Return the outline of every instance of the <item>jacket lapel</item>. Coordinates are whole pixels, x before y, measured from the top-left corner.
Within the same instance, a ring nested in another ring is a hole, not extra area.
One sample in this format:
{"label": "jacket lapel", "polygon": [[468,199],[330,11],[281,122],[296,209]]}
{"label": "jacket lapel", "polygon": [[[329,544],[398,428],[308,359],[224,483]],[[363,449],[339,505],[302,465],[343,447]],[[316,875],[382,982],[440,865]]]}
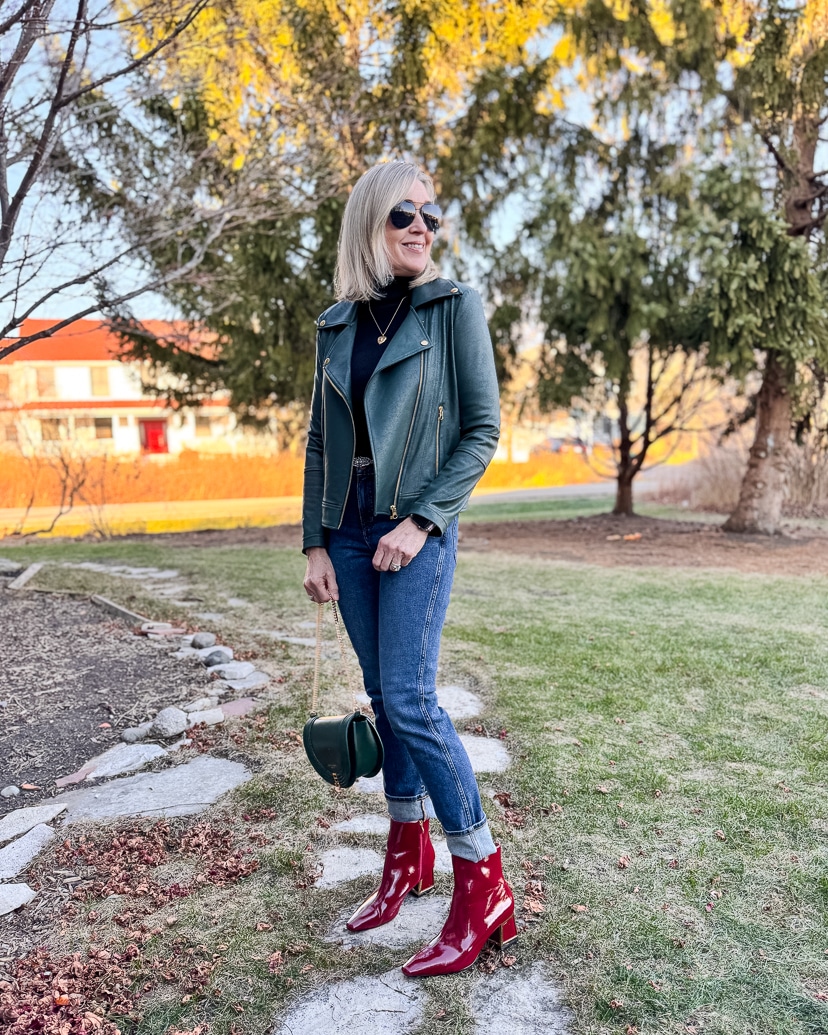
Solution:
{"label": "jacket lapel", "polygon": [[[454,282],[441,278],[416,288],[412,293],[411,306],[403,323],[383,353],[372,376],[398,363],[431,347],[432,343],[417,310],[440,298],[463,292]],[[351,366],[357,320],[357,304],[352,302],[339,302],[322,314],[318,326],[327,329],[332,338],[325,355],[325,373],[351,404]]]}
{"label": "jacket lapel", "polygon": [[[344,396],[350,405],[351,395],[351,365],[356,326],[356,304],[349,303],[350,312],[343,312],[341,318],[331,325],[328,333],[333,337],[326,350],[324,372]],[[333,308],[339,309],[341,305]]]}

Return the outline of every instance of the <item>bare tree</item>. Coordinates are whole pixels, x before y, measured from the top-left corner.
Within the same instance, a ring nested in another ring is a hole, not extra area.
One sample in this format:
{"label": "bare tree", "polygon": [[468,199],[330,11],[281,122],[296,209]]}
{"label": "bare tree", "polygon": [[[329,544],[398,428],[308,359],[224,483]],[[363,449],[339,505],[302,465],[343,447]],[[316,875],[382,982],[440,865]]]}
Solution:
{"label": "bare tree", "polygon": [[[186,45],[188,31],[210,0],[150,0],[129,4],[111,0],[17,0],[12,9],[0,2],[0,359],[86,316],[120,310],[132,299],[185,278],[197,279],[203,258],[230,231],[295,208],[302,188],[285,182],[283,155],[276,155],[266,140],[230,169],[206,133],[193,133],[169,115],[175,107],[160,95],[156,74],[168,47]],[[28,318],[39,318],[36,326],[21,327]]]}

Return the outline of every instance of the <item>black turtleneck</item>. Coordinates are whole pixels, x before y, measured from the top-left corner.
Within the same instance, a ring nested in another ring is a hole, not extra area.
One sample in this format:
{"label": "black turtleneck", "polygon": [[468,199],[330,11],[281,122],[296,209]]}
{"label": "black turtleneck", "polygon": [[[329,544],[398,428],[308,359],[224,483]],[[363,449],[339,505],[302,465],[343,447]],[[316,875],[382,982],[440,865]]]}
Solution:
{"label": "black turtleneck", "polygon": [[[372,455],[365,416],[364,395],[367,384],[386,348],[408,314],[410,306],[410,277],[396,277],[383,291],[382,297],[369,303],[363,302],[359,304],[356,330],[351,367],[351,395],[355,429],[355,456],[371,457]],[[382,332],[386,340],[381,343],[377,342]]]}

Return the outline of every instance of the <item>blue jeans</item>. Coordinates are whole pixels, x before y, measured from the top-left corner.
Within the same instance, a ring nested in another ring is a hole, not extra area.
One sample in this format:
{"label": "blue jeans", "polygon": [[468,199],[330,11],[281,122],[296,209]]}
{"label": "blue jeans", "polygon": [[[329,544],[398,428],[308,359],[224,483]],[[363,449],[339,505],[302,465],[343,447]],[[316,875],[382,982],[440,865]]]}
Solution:
{"label": "blue jeans", "polygon": [[374,472],[372,466],[354,470],[352,484],[341,529],[329,531],[328,548],[339,586],[341,615],[361,666],[366,691],[370,699],[385,752],[383,771],[385,793],[391,818],[404,823],[437,817],[444,829],[450,853],[479,862],[495,850],[470,761],[448,714],[437,704],[436,679],[440,641],[456,563],[457,519],[441,537],[429,536],[419,554],[398,572],[377,572],[371,564],[379,539],[399,525],[388,517],[374,515]]}

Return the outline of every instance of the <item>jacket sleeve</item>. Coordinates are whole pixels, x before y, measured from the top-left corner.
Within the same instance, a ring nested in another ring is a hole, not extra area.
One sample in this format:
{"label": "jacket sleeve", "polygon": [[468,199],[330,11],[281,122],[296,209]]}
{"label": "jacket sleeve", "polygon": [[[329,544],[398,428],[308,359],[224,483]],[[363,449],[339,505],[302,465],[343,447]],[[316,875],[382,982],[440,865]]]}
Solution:
{"label": "jacket sleeve", "polygon": [[473,489],[485,471],[495,452],[500,432],[500,400],[492,344],[480,296],[473,289],[466,289],[458,301],[453,323],[453,348],[457,384],[460,437],[459,443],[437,476],[425,487],[416,503],[410,506],[410,511],[435,522],[442,533],[466,505]]}
{"label": "jacket sleeve", "polygon": [[303,538],[302,551],[306,552],[309,548],[327,545],[322,522],[322,505],[324,482],[323,426],[322,425],[322,358],[320,352],[319,334],[317,332],[316,355],[316,362],[304,467],[302,522]]}

